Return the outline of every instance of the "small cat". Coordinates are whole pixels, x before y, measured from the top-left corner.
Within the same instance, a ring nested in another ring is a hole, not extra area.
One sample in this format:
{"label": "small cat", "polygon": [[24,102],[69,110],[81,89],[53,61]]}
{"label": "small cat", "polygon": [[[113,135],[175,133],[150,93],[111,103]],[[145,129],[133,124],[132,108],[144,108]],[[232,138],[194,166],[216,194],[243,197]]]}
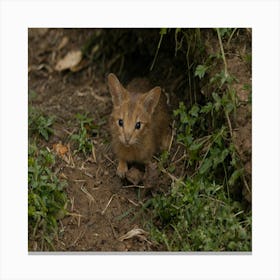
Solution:
{"label": "small cat", "polygon": [[161,88],[157,86],[148,91],[146,86],[144,92],[141,88],[141,80],[136,79],[125,89],[115,75],[112,73],[108,75],[108,84],[113,103],[113,109],[109,121],[112,138],[112,148],[118,160],[117,175],[122,178],[124,178],[128,169],[127,163],[132,162],[138,162],[147,165],[151,160],[153,155],[159,151],[168,149],[171,136],[171,130],[169,124],[170,121],[166,101],[166,96],[161,93]]}

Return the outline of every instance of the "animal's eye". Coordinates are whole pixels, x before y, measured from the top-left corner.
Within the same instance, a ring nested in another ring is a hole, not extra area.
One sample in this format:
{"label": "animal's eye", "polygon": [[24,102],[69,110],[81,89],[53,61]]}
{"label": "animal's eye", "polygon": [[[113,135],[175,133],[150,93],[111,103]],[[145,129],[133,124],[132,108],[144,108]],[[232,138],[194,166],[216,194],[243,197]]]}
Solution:
{"label": "animal's eye", "polygon": [[141,125],[140,121],[139,123],[138,121],[135,125],[135,129],[140,129]]}
{"label": "animal's eye", "polygon": [[123,123],[124,124],[122,119],[118,119],[120,120],[118,122],[119,126],[123,127]]}

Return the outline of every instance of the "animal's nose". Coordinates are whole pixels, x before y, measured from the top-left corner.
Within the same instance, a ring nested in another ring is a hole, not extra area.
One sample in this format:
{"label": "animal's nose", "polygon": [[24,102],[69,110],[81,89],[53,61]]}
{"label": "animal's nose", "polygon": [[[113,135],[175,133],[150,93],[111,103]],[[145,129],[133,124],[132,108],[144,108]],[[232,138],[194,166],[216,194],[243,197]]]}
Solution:
{"label": "animal's nose", "polygon": [[127,144],[128,144],[131,138],[131,136],[126,134],[125,136],[125,140]]}

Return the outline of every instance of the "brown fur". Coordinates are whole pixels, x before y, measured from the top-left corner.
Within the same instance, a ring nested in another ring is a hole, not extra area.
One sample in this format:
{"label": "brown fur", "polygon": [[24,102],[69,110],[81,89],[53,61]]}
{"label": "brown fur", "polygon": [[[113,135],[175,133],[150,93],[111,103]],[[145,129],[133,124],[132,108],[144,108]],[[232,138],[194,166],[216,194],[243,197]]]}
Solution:
{"label": "brown fur", "polygon": [[[125,89],[114,74],[109,74],[108,79],[108,83],[113,102],[113,110],[110,119],[110,128],[112,136],[112,148],[119,162],[117,173],[120,177],[124,177],[127,170],[127,162],[138,162],[146,164],[150,161],[153,155],[157,152],[168,148],[170,138],[169,117],[167,108],[165,95],[161,93],[161,89],[156,87],[148,91],[148,86],[146,80],[136,79]],[[134,128],[137,122],[141,123],[140,129]],[[123,121],[123,127],[118,123],[121,118]]]}

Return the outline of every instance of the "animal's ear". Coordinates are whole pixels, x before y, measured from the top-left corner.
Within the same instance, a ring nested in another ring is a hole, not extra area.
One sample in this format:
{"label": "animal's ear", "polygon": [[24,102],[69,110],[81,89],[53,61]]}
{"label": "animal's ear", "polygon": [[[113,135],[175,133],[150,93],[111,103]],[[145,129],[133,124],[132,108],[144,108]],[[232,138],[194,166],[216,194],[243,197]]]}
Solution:
{"label": "animal's ear", "polygon": [[143,103],[144,107],[148,113],[152,114],[154,111],[159,101],[161,93],[161,88],[157,86],[157,87],[154,88],[147,93],[145,95]]}
{"label": "animal's ear", "polygon": [[128,98],[128,94],[116,76],[112,73],[111,72],[108,76],[108,84],[110,93],[112,97],[112,99],[114,106],[120,106],[120,105],[124,100]]}

